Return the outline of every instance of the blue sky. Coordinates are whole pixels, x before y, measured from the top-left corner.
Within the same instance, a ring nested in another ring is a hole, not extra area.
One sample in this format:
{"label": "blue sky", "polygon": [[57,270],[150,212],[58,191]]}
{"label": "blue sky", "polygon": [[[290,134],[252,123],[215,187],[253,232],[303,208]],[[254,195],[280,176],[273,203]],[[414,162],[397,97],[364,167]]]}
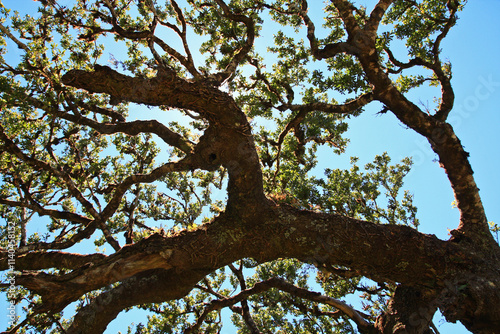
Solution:
{"label": "blue sky", "polygon": [[[460,19],[443,43],[442,57],[449,59],[453,66],[453,85],[456,97],[455,107],[450,116],[450,121],[465,148],[470,154],[470,159],[489,221],[500,223],[500,214],[499,199],[500,179],[498,173],[500,146],[500,133],[497,128],[500,123],[500,68],[497,57],[500,53],[500,21],[497,16],[500,11],[500,0],[477,0],[470,1],[459,15]],[[417,206],[421,232],[433,234],[443,239],[448,238],[448,230],[458,227],[458,211],[452,208],[453,195],[444,171],[439,167],[427,141],[411,130],[404,128],[392,114],[377,115],[380,106],[374,106],[366,109],[363,115],[351,121],[348,136],[351,141],[345,155],[340,156],[325,154],[321,162],[322,166],[333,168],[348,167],[349,156],[360,156],[360,166],[372,160],[374,156],[387,151],[395,162],[406,156],[413,156],[414,167],[406,179],[404,188],[412,191]],[[139,312],[121,314],[108,328],[107,333],[126,332],[126,326],[119,324],[145,321],[144,317],[139,317]],[[461,325],[447,325],[437,319],[436,324],[441,333],[468,333]],[[28,0],[2,0],[6,7],[16,7],[36,4]],[[420,89],[414,98],[424,103],[433,99],[432,91]],[[4,300],[1,300],[0,307],[4,310]]]}
{"label": "blue sky", "polygon": [[[500,123],[500,69],[497,56],[500,51],[499,41],[500,23],[495,15],[500,8],[500,2],[493,0],[480,0],[469,3],[460,14],[460,19],[443,43],[442,57],[451,61],[453,74],[452,84],[456,95],[455,107],[450,116],[449,121],[466,149],[470,154],[470,159],[486,210],[489,221],[500,222],[500,213],[497,190],[500,186],[500,180],[496,173],[500,150],[500,136],[497,127]],[[360,157],[360,163],[368,162],[377,154],[387,151],[394,161],[406,156],[411,156],[414,161],[412,170],[406,179],[405,188],[413,192],[419,211],[422,232],[435,234],[441,238],[447,238],[447,229],[457,228],[458,222],[458,211],[452,208],[453,195],[451,188],[444,172],[435,161],[436,157],[425,139],[411,130],[406,128],[390,113],[378,115],[379,107],[367,108],[364,114],[351,122],[347,136],[351,141],[345,156],[355,155]],[[413,100],[432,103],[434,93],[430,89],[418,91],[419,95],[413,96]],[[344,164],[349,160],[345,157],[341,158]],[[331,163],[335,163],[337,158],[333,157]]]}
{"label": "blue sky", "polygon": [[[442,57],[450,59],[452,66],[453,76],[452,83],[456,97],[455,107],[450,116],[449,121],[466,150],[470,153],[470,160],[489,221],[500,222],[500,211],[499,200],[500,178],[497,173],[500,156],[500,132],[497,128],[500,124],[500,66],[498,62],[500,51],[500,22],[497,15],[500,10],[500,0],[480,0],[469,2],[459,15],[460,19],[443,43]],[[419,230],[425,233],[434,234],[443,240],[449,238],[448,230],[458,227],[459,217],[458,210],[452,208],[453,194],[445,173],[434,160],[436,157],[425,139],[411,130],[406,129],[392,114],[376,115],[380,108],[367,108],[364,114],[350,123],[350,129],[347,136],[351,141],[344,158],[333,157],[331,163],[336,164],[339,159],[347,167],[349,155],[360,156],[360,164],[368,162],[377,154],[387,151],[394,162],[405,156],[411,156],[414,161],[412,170],[405,179],[404,189],[410,190],[414,195],[414,202],[418,208]],[[460,324],[445,323],[437,316],[435,322],[441,334],[458,334],[469,332]],[[432,102],[433,95],[422,94],[418,99]]]}
{"label": "blue sky", "polygon": [[[500,189],[500,179],[497,174],[500,161],[500,132],[497,128],[500,124],[500,66],[498,62],[500,51],[500,22],[497,17],[500,10],[500,0],[478,0],[469,2],[459,15],[460,19],[443,43],[442,57],[450,60],[453,67],[453,85],[456,97],[456,103],[449,120],[465,148],[470,154],[470,159],[489,221],[500,222],[500,213],[498,189]],[[321,162],[325,167],[336,168],[349,167],[349,156],[360,156],[359,166],[371,161],[374,156],[387,151],[395,162],[406,156],[411,156],[414,161],[413,169],[406,178],[404,189],[410,190],[414,195],[414,201],[418,208],[419,230],[425,233],[434,234],[443,240],[449,238],[448,230],[458,227],[459,217],[458,210],[452,208],[453,194],[446,175],[435,160],[436,156],[425,139],[411,130],[407,129],[391,114],[376,115],[380,109],[378,105],[367,108],[363,115],[351,121],[347,137],[351,139],[346,153],[341,157],[326,153]],[[434,322],[442,334],[459,334],[468,332],[462,325],[446,323],[437,315]],[[423,95],[415,97],[423,102],[432,102],[434,95],[432,90],[423,90]],[[130,320],[130,316],[123,314],[113,323]],[[115,333],[117,327],[112,327],[106,333]],[[231,328],[224,333],[232,333]]]}

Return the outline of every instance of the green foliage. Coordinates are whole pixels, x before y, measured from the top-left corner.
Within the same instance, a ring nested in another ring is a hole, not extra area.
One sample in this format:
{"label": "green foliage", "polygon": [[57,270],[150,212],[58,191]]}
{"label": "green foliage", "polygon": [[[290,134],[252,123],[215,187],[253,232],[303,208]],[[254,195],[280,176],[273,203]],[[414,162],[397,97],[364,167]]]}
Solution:
{"label": "green foliage", "polygon": [[383,22],[384,24],[393,26],[392,34],[397,38],[406,41],[410,56],[417,57],[426,60],[432,60],[433,56],[432,50],[436,35],[443,31],[444,27],[443,23],[448,19],[449,11],[448,6],[457,6],[457,10],[461,10],[465,1],[444,1],[438,0],[417,2],[415,5],[406,1],[401,0],[395,1],[385,16]]}
{"label": "green foliage", "polygon": [[[78,0],[67,6],[50,6],[51,1],[43,1],[38,11],[25,16],[11,11],[0,3],[0,22],[7,27],[0,34],[0,129],[4,134],[0,147],[0,219],[15,224],[15,233],[20,245],[43,251],[70,247],[91,236],[96,246],[103,247],[112,240],[121,243],[136,243],[157,232],[173,235],[182,230],[193,230],[224,211],[223,191],[227,182],[227,171],[222,167],[215,171],[192,170],[171,172],[150,183],[133,183],[114,204],[114,196],[125,181],[151,173],[166,163],[183,159],[187,154],[178,147],[162,151],[158,137],[150,133],[127,134],[123,132],[105,133],[92,124],[114,125],[138,120],[128,111],[129,103],[113,101],[111,96],[74,89],[61,83],[61,76],[73,69],[93,70],[94,65],[112,64],[119,72],[142,78],[154,78],[162,65],[189,81],[209,79],[212,74],[225,70],[248,42],[249,28],[240,20],[231,19],[215,1],[94,1]],[[225,2],[230,13],[253,19],[256,41],[220,89],[231,93],[239,107],[251,119],[262,170],[266,195],[279,204],[287,204],[299,209],[335,213],[382,224],[400,224],[417,228],[419,224],[412,194],[403,190],[403,179],[410,172],[411,158],[392,165],[387,153],[377,156],[361,170],[354,157],[349,170],[327,169],[318,173],[318,150],[325,147],[336,155],[344,153],[349,141],[345,136],[348,119],[362,113],[362,107],[346,114],[322,111],[313,105],[324,104],[335,106],[352,101],[372,89],[357,56],[340,53],[319,65],[311,54],[297,1],[279,0],[264,5],[261,1],[234,0]],[[139,307],[151,312],[146,323],[129,329],[128,334],[175,333],[185,330],[199,318],[210,300],[229,298],[267,279],[279,277],[303,289],[320,289],[322,294],[338,299],[359,292],[364,279],[338,273],[350,268],[339,268],[337,273],[322,271],[293,259],[283,259],[261,264],[246,258],[237,264],[218,270],[205,278],[183,299]],[[436,75],[408,74],[385,54],[397,39],[408,47],[403,57],[417,58],[424,62],[436,62],[436,37],[444,31],[451,15],[446,0],[411,1],[396,0],[386,13],[384,30],[377,38],[378,57],[393,76],[394,85],[404,94],[426,82],[437,85]],[[269,332],[290,333],[353,333],[353,324],[332,306],[315,303],[274,289],[247,298],[237,306],[233,305],[231,319],[240,333],[250,333],[241,310],[246,302],[257,326]],[[329,1],[322,12],[326,16],[317,42],[319,46],[346,41],[348,37],[338,11]],[[189,143],[197,142],[207,123],[186,111],[192,122],[168,120],[168,127]],[[367,312],[374,318],[383,310],[394,286],[364,287]],[[62,333],[70,321],[56,313],[49,318],[36,314],[33,330],[40,333]],[[218,311],[208,314],[199,332],[218,333],[225,320]],[[158,25],[164,26],[159,33],[167,43],[161,55],[150,49],[151,31]],[[109,212],[96,237],[89,221]],[[355,12],[355,20],[364,26],[369,16],[361,6]],[[7,247],[8,226],[0,226],[0,246]],[[88,305],[101,290],[90,293],[80,300],[78,308]],[[24,298],[33,306],[40,303],[40,298],[22,293],[17,302]],[[15,43],[22,56],[16,57],[6,42]],[[451,65],[440,64],[446,77],[451,77]],[[5,149],[10,144],[19,149],[14,153]],[[498,234],[499,226],[491,222],[491,230]],[[113,2],[114,12],[105,6]],[[168,105],[159,110],[168,114]],[[243,282],[237,273],[246,273]],[[458,11],[464,5],[456,1]]]}

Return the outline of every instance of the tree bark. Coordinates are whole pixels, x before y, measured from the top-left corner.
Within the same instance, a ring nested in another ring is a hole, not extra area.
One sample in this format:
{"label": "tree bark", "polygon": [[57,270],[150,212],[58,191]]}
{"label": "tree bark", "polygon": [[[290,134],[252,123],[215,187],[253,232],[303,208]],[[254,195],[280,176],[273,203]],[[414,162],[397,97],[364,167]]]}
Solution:
{"label": "tree bark", "polygon": [[[314,25],[307,15],[307,1],[302,1],[301,15],[306,25],[312,53],[318,59],[332,58],[342,52],[355,56],[361,65],[372,90],[347,105],[314,104],[306,108],[289,104],[282,108],[301,112],[287,130],[298,127],[309,110],[340,113],[351,112],[373,100],[379,100],[406,125],[428,139],[450,181],[461,216],[459,226],[450,240],[444,241],[406,226],[377,224],[339,215],[314,212],[278,204],[265,197],[261,164],[248,119],[232,97],[201,77],[192,64],[193,80],[182,78],[170,69],[160,66],[156,78],[130,77],[105,66],[96,65],[93,71],[71,70],[62,76],[62,83],[71,87],[109,95],[111,105],[122,101],[184,109],[197,113],[209,123],[197,143],[192,143],[155,121],[126,122],[118,116],[113,123],[100,123],[75,112],[76,101],[66,104],[68,110],[60,111],[30,97],[30,103],[49,114],[93,129],[103,134],[122,132],[131,135],[146,132],[154,133],[185,155],[181,160],[164,164],[147,174],[133,174],[111,189],[107,206],[97,211],[76,187],[68,173],[24,153],[0,127],[0,139],[6,152],[28,165],[62,179],[73,197],[78,200],[89,214],[84,216],[42,208],[33,209],[40,214],[80,223],[83,227],[78,240],[89,236],[115,214],[127,191],[135,184],[153,182],[173,171],[214,170],[222,166],[228,170],[227,204],[223,213],[192,231],[183,231],[171,236],[155,234],[135,244],[126,245],[109,257],[98,254],[83,256],[60,252],[44,253],[43,249],[69,246],[69,244],[45,244],[31,254],[34,249],[27,246],[19,248],[17,269],[24,270],[15,282],[41,296],[43,302],[36,312],[53,314],[60,311],[86,293],[118,284],[92,300],[76,314],[68,333],[102,333],[119,312],[130,306],[175,300],[187,295],[207,274],[241,259],[252,258],[261,263],[282,258],[293,258],[322,267],[346,266],[357,275],[367,277],[377,282],[395,282],[399,283],[387,312],[381,315],[371,327],[366,326],[359,330],[369,333],[427,333],[434,313],[439,308],[449,322],[460,321],[473,333],[496,333],[500,327],[500,248],[489,232],[486,217],[467,154],[453,130],[445,121],[454,99],[449,80],[438,68],[439,62],[428,63],[415,59],[412,64],[422,64],[435,71],[445,91],[441,111],[433,116],[422,111],[398,90],[381,64],[376,46],[377,28],[392,0],[380,0],[364,26],[354,14],[352,4],[346,0],[331,0],[347,30],[347,41],[320,46],[314,35]],[[217,1],[227,17],[244,24],[247,29],[246,44],[220,76],[217,83],[231,75],[252,47],[254,36],[254,22],[249,18],[231,13],[222,1]],[[114,17],[114,32],[133,39],[150,38],[150,31],[134,33],[120,29]],[[55,275],[29,271],[48,268],[71,269],[69,273]],[[8,269],[8,254],[3,249],[0,264],[1,269]],[[3,199],[2,204],[17,204]]]}
{"label": "tree bark", "polygon": [[398,286],[390,303],[387,312],[378,318],[374,327],[381,333],[388,334],[392,333],[407,334],[431,334],[430,328],[430,324],[437,309],[434,295],[430,293],[427,297],[420,289],[404,285]]}
{"label": "tree bark", "polygon": [[[449,320],[460,320],[472,331],[493,331],[500,321],[494,305],[500,305],[498,246],[490,242],[491,236],[484,236],[485,215],[472,176],[472,171],[462,147],[450,127],[423,114],[396,90],[377,66],[376,57],[358,56],[374,86],[374,96],[388,105],[403,122],[429,138],[440,158],[459,201],[470,205],[460,205],[464,229],[471,232],[468,240],[474,239],[479,246],[459,242],[455,239],[443,241],[405,226],[380,225],[337,215],[298,210],[272,202],[264,197],[260,164],[247,119],[230,96],[200,82],[164,75],[149,79],[127,77],[108,68],[96,67],[95,72],[71,71],[62,77],[64,83],[78,88],[107,93],[118,99],[153,105],[169,105],[196,111],[209,121],[210,125],[186,159],[207,170],[223,165],[229,170],[228,200],[225,212],[193,232],[183,232],[173,237],[155,235],[134,245],[128,245],[115,254],[59,277],[24,274],[19,279],[20,284],[43,296],[44,303],[40,311],[58,311],[86,292],[120,281],[120,286],[96,298],[77,315],[70,333],[100,333],[122,308],[135,305],[176,299],[185,295],[208,273],[242,258],[253,258],[260,262],[284,258],[294,258],[317,265],[344,266],[377,282],[397,282],[401,284],[389,309],[376,323],[373,330],[383,333],[407,331],[424,334],[438,306]],[[358,42],[357,49],[365,48],[366,36]]]}
{"label": "tree bark", "polygon": [[[256,202],[254,208],[246,207],[247,216],[223,214],[192,232],[183,232],[173,238],[156,234],[136,244],[126,246],[117,253],[57,279],[46,276],[21,275],[18,283],[43,296],[43,311],[58,311],[86,292],[120,281],[119,287],[103,294],[94,300],[77,315],[70,333],[101,333],[108,323],[124,308],[135,305],[176,299],[185,295],[208,273],[242,258],[253,258],[260,262],[283,258],[295,258],[309,263],[349,267],[357,273],[379,282],[391,281],[400,283],[388,313],[377,321],[375,328],[382,333],[406,330],[410,333],[423,333],[438,306],[449,320],[460,320],[473,332],[493,333],[500,321],[500,316],[495,305],[499,305],[500,267],[497,262],[485,263],[484,257],[453,241],[443,241],[405,226],[376,224],[336,215],[297,210],[287,206],[280,206],[267,202]],[[144,259],[137,267],[134,259]]]}

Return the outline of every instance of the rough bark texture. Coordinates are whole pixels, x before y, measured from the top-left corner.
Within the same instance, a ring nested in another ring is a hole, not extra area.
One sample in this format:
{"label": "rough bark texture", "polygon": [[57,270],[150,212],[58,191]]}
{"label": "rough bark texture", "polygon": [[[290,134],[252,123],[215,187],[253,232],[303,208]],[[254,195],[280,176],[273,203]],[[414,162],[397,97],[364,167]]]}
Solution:
{"label": "rough bark texture", "polygon": [[388,312],[384,315],[378,318],[375,327],[383,333],[433,333],[430,329],[430,325],[433,316],[437,308],[434,302],[435,296],[427,292],[428,296],[423,296],[421,290],[401,284],[396,290],[393,298],[390,303]]}

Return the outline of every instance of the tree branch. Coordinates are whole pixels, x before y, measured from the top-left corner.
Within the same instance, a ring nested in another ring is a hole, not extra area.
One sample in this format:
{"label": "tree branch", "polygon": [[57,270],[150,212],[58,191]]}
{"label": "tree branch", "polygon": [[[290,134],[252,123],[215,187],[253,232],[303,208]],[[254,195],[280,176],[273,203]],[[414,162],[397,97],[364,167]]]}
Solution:
{"label": "tree branch", "polygon": [[358,23],[353,13],[356,9],[348,0],[332,0],[333,5],[336,7],[343,22],[347,32],[350,38],[352,38],[360,32],[361,28]]}
{"label": "tree branch", "polygon": [[302,0],[301,7],[299,14],[307,27],[307,37],[310,43],[311,52],[316,58],[320,59],[322,58],[319,53],[319,48],[317,39],[315,35],[315,26],[313,22],[307,14],[308,6],[308,4],[306,0]]}
{"label": "tree branch", "polygon": [[186,140],[180,135],[172,131],[163,124],[155,120],[138,120],[130,122],[124,122],[116,124],[105,123],[101,123],[82,116],[79,113],[75,115],[59,113],[57,116],[77,124],[89,126],[90,127],[102,134],[124,133],[133,136],[143,133],[152,133],[157,135],[166,143],[181,150],[185,153],[190,154],[193,150],[193,143]]}
{"label": "tree branch", "polygon": [[[247,300],[248,299],[244,299],[240,301],[242,308],[242,316],[248,328],[252,334],[259,334],[261,333],[251,315]],[[240,283],[240,288],[242,292],[247,289],[245,278],[244,279],[242,268],[242,263],[239,269],[235,268],[233,264],[230,264],[229,266],[231,270],[235,275]]]}
{"label": "tree branch", "polygon": [[307,14],[307,10],[308,6],[306,0],[303,0],[301,9],[299,14],[302,19],[307,27],[307,37],[310,43],[311,51],[312,55],[319,60],[324,59],[331,58],[341,53],[345,53],[353,55],[357,54],[359,50],[349,42],[340,42],[326,45],[320,49],[319,44],[315,35],[315,26],[314,24]]}
{"label": "tree branch", "polygon": [[115,188],[112,196],[105,208],[102,210],[101,219],[104,221],[113,215],[118,208],[124,195],[132,185],[140,183],[152,183],[168,173],[172,172],[185,171],[203,168],[203,164],[197,164],[195,159],[196,155],[191,155],[177,162],[164,164],[154,169],[148,174],[137,174],[131,175],[126,178],[119,184]]}
{"label": "tree branch", "polygon": [[246,28],[246,39],[245,43],[236,53],[231,60],[227,65],[224,70],[214,75],[214,77],[218,85],[222,84],[226,80],[235,72],[239,64],[246,58],[248,54],[251,50],[254,44],[255,36],[255,23],[253,19],[247,16],[240,14],[234,14],[223,0],[215,0],[215,1],[223,11],[223,16],[235,22],[239,22],[244,24]]}
{"label": "tree branch", "polygon": [[176,1],[172,0],[170,1],[176,13],[178,19],[181,23],[182,27],[182,31],[177,30],[180,38],[181,38],[186,56],[187,54],[186,64],[183,63],[191,74],[196,78],[201,77],[200,73],[196,69],[189,46],[187,40],[187,34],[186,36],[187,28],[186,21],[183,13]]}
{"label": "tree branch", "polygon": [[279,158],[281,151],[281,147],[287,135],[292,129],[296,129],[310,112],[317,111],[321,111],[326,113],[339,114],[344,114],[351,113],[361,108],[372,101],[374,98],[373,94],[370,92],[364,94],[353,100],[341,105],[335,105],[321,102],[317,102],[301,105],[294,105],[286,104],[278,107],[277,110],[283,111],[287,109],[293,111],[297,111],[297,113],[293,119],[288,123],[280,134],[277,141],[272,144],[278,147],[278,151],[276,159],[278,162],[277,172],[279,168]]}
{"label": "tree branch", "polygon": [[295,296],[315,302],[332,306],[338,309],[355,322],[360,328],[367,329],[373,326],[368,322],[353,308],[342,301],[307,290],[293,285],[280,278],[275,277],[270,279],[256,283],[252,288],[246,289],[232,297],[224,299],[214,300],[206,306],[202,316],[200,316],[195,324],[184,332],[186,334],[196,332],[200,327],[203,321],[210,312],[224,308],[245,300],[249,297],[269,290],[275,288]]}
{"label": "tree branch", "polygon": [[0,204],[7,205],[13,207],[20,207],[27,208],[35,212],[41,216],[49,216],[58,219],[63,219],[76,224],[80,224],[85,225],[89,224],[92,220],[81,215],[72,212],[64,211],[60,211],[52,209],[46,209],[41,206],[37,203],[29,203],[9,200],[0,198]]}
{"label": "tree branch", "polygon": [[315,102],[302,105],[291,105],[287,104],[276,108],[281,111],[288,109],[292,111],[306,112],[317,111],[334,114],[346,114],[351,113],[361,108],[374,100],[374,96],[372,92],[368,92],[350,101],[340,105],[336,105],[328,103],[319,102]]}
{"label": "tree branch", "polygon": [[56,176],[63,180],[67,187],[70,192],[95,219],[99,218],[99,213],[95,209],[91,203],[87,200],[76,186],[70,176],[58,169],[54,168],[45,162],[36,159],[32,157],[27,156],[6,134],[4,130],[3,126],[0,125],[0,140],[4,142],[4,146],[7,151],[22,161],[31,166],[37,169],[45,170],[51,174]]}
{"label": "tree branch", "polygon": [[[92,111],[92,112],[110,117],[114,122],[124,122],[126,121],[125,117],[116,111],[100,107],[74,99],[69,94],[65,94],[65,97],[68,102],[80,108],[80,109]],[[38,102],[36,106],[42,109],[46,109],[42,107],[42,103]],[[31,98],[30,101],[36,100],[34,98],[27,96],[25,98]]]}
{"label": "tree branch", "polygon": [[[462,270],[468,267],[472,272],[482,265],[478,259],[462,254],[463,250],[458,244],[441,241],[434,237],[422,234],[406,226],[374,224],[336,215],[297,210],[284,206],[272,206],[257,204],[254,212],[237,223],[242,232],[222,242],[220,236],[234,225],[235,216],[223,214],[196,230],[169,237],[156,234],[135,244],[125,246],[121,250],[86,267],[82,267],[62,276],[56,276],[43,274],[23,273],[15,282],[41,295],[44,302],[40,311],[57,311],[85,293],[119,281],[128,282],[140,289],[131,294],[126,301],[113,301],[114,305],[110,310],[103,311],[95,300],[87,310],[95,309],[100,314],[94,314],[97,324],[101,321],[108,321],[122,308],[138,304],[164,301],[179,297],[178,292],[159,289],[174,284],[176,290],[186,293],[209,272],[242,258],[253,258],[260,262],[279,258],[292,257],[308,262],[348,266],[356,269],[359,273],[377,281],[395,281],[416,284],[426,278],[429,285],[434,286],[456,271],[446,260],[450,254],[467,258],[467,262],[458,264]],[[285,285],[274,283],[276,287],[299,296],[303,293],[305,297],[337,307],[350,316],[358,318],[349,308],[330,299],[319,296],[314,297],[300,290],[295,290]],[[158,278],[147,271],[159,268],[174,270],[164,271],[167,281],[162,281],[159,286],[148,285],[148,289],[156,290],[156,294],[147,293],[143,295],[138,277],[149,277],[152,283]],[[403,262],[413,263],[403,271],[394,269]],[[247,295],[240,294],[234,302],[242,301]],[[282,233],[277,234],[272,232],[277,225]],[[96,333],[90,323],[87,333]],[[442,273],[439,278],[434,275],[436,271]],[[434,263],[431,268],[425,263]],[[113,288],[108,295],[115,293]],[[402,248],[402,243],[408,246]]]}
{"label": "tree branch", "polygon": [[375,6],[371,13],[368,21],[365,25],[365,26],[364,30],[373,35],[373,38],[376,38],[378,28],[383,17],[385,13],[388,8],[394,1],[395,0],[379,0],[379,1]]}
{"label": "tree branch", "polygon": [[[53,268],[62,269],[76,269],[89,263],[95,263],[101,261],[108,256],[101,254],[95,254],[85,255],[62,252],[42,252],[38,251],[16,256],[16,270],[37,270]],[[0,253],[0,270],[8,270],[7,252],[3,249]]]}
{"label": "tree branch", "polygon": [[[152,36],[150,40],[162,48],[161,49],[167,53],[181,64],[196,78],[201,78],[201,75],[196,68],[192,59],[184,57],[181,53],[176,50],[163,40],[156,36]],[[150,46],[150,49],[153,54],[155,53],[154,46]],[[154,57],[157,58],[159,57]]]}
{"label": "tree branch", "polygon": [[[141,272],[158,268],[169,269],[173,265],[168,262],[174,251],[165,249],[154,252],[145,250],[133,253],[129,246],[125,246],[119,251],[110,256],[99,257],[93,256],[94,261],[86,262],[69,273],[60,275],[53,275],[42,273],[24,272],[16,278],[16,283],[42,296],[44,302],[37,311],[38,313],[49,312],[59,312],[70,303],[76,300],[87,292],[92,291],[135,275]],[[153,245],[156,234],[144,240],[149,240]],[[79,261],[68,265],[74,267],[83,261]],[[136,244],[139,248],[144,246],[144,242]],[[69,260],[66,255],[61,256]],[[39,266],[35,263],[34,268]]]}
{"label": "tree branch", "polygon": [[436,296],[433,294],[424,294],[417,288],[403,285],[399,285],[396,289],[393,298],[388,306],[389,311],[377,319],[375,326],[382,334],[396,329],[395,333],[424,333],[429,329],[434,313],[438,310],[435,302]]}
{"label": "tree branch", "polygon": [[[495,242],[489,231],[485,212],[479,195],[477,186],[472,175],[472,169],[468,160],[468,156],[451,126],[439,119],[444,119],[454,97],[451,88],[447,83],[450,79],[442,72],[441,63],[423,63],[434,71],[444,87],[442,106],[443,112],[439,113],[436,117],[430,116],[409,100],[395,87],[391,79],[381,66],[375,44],[371,39],[362,32],[357,31],[356,35],[355,44],[361,51],[357,57],[373,90],[374,98],[382,103],[397,116],[400,121],[428,139],[434,152],[438,154],[441,166],[445,169],[455,194],[461,216],[459,228],[462,232],[456,232],[456,239],[460,240],[460,234],[464,233],[475,240],[486,248],[490,248]],[[334,4],[338,8],[350,37],[356,30],[355,22],[351,22],[353,18],[352,9],[346,0],[335,0]],[[417,58],[412,63],[418,64],[423,62]],[[410,63],[402,66],[414,66]]]}
{"label": "tree branch", "polygon": [[[106,66],[95,65],[93,73],[81,70],[71,70],[62,76],[62,82],[66,85],[87,90],[92,93],[106,93],[116,100],[138,103],[154,106],[169,106],[175,108],[192,110],[209,120],[217,120],[223,124],[234,127],[236,122],[242,123],[244,116],[229,95],[213,87],[207,85],[202,82],[185,80],[179,77],[172,71],[161,71],[155,78],[142,78],[126,76]],[[234,110],[239,113],[228,112],[228,107]]]}
{"label": "tree branch", "polygon": [[4,25],[0,23],[0,31],[1,31],[7,36],[17,45],[19,49],[22,49],[28,52],[29,48],[12,34]]}
{"label": "tree branch", "polygon": [[450,16],[442,32],[438,36],[433,46],[434,62],[435,66],[433,67],[434,72],[441,84],[441,92],[442,96],[439,108],[435,115],[436,119],[442,121],[446,120],[454,105],[454,101],[455,97],[453,89],[451,85],[451,74],[446,74],[443,70],[441,62],[439,58],[441,41],[446,37],[452,26],[454,26],[456,22],[456,13],[459,7],[452,7],[450,10]]}

